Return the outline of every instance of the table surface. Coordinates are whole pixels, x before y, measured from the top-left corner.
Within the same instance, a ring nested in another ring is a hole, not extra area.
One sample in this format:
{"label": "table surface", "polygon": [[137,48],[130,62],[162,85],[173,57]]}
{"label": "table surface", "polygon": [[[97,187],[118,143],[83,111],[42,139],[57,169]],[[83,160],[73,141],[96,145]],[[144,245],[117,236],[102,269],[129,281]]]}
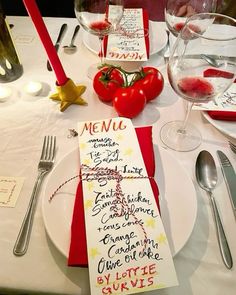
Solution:
{"label": "table surface", "polygon": [[[87,78],[86,73],[89,64],[98,62],[98,57],[83,45],[81,29],[76,40],[78,51],[72,55],[67,55],[60,48],[59,55],[66,73],[74,82],[86,85],[87,89],[84,98],[88,101],[88,106],[71,106],[63,114],[59,110],[59,105],[48,98],[48,94],[55,91],[55,77],[53,72],[48,72],[46,68],[46,54],[33,25],[29,17],[17,17],[7,16],[8,22],[14,24],[12,33],[24,70],[23,76],[16,81],[9,84],[14,93],[13,97],[7,102],[0,104],[0,175],[26,178],[15,208],[0,208],[1,221],[0,226],[0,293],[7,294],[19,293],[24,294],[78,294],[89,295],[88,269],[67,267],[67,260],[55,247],[45,231],[41,209],[41,201],[46,181],[44,182],[38,201],[29,248],[25,256],[19,257],[14,256],[12,250],[26,210],[37,173],[37,165],[44,135],[52,134],[57,137],[58,148],[56,158],[56,164],[69,152],[77,146],[77,138],[68,138],[69,129],[76,129],[77,121],[115,117],[116,113],[111,106],[101,103],[97,98],[92,88],[92,82]],[[236,263],[236,223],[216,155],[216,150],[220,149],[226,153],[236,169],[236,155],[231,152],[227,143],[227,137],[207,122],[199,111],[193,111],[190,116],[190,121],[196,125],[201,130],[203,141],[199,148],[191,152],[182,153],[168,150],[184,167],[195,185],[198,208],[196,222],[191,236],[181,251],[175,256],[174,261],[180,286],[162,290],[154,291],[146,294],[191,295],[200,295],[206,292],[210,295],[224,294],[234,295],[236,290],[236,269],[227,270],[223,264],[218,247],[214,224],[208,199],[203,191],[197,186],[194,174],[195,161],[199,151],[205,149],[211,152],[216,161],[219,174],[219,184],[215,190],[215,196],[231,250],[234,263]],[[153,125],[153,141],[158,145],[159,149],[165,148],[159,138],[159,132],[162,125],[167,121],[184,118],[184,106],[182,100],[177,97],[168,83],[163,58],[156,54],[151,57],[147,63],[159,68],[165,77],[165,87],[163,92],[156,101],[146,106],[142,114],[133,120],[134,126]],[[62,45],[68,44],[77,23],[77,19],[45,18],[45,23],[54,42],[62,22],[70,25]],[[24,85],[31,80],[36,80],[42,82],[44,86],[44,92],[38,97],[31,97],[25,94]],[[160,27],[164,27],[165,23],[159,23]]]}

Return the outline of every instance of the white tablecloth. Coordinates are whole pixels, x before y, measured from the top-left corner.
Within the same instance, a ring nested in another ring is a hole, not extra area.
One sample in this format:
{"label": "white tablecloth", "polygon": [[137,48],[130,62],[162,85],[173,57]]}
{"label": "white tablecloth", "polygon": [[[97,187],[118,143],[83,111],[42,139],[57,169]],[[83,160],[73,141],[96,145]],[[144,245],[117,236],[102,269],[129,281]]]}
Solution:
{"label": "white tablecloth", "polygon": [[[76,128],[78,121],[113,117],[117,115],[112,107],[101,103],[93,92],[91,80],[86,77],[86,72],[89,64],[97,62],[99,58],[87,49],[82,42],[82,29],[79,33],[76,43],[78,50],[75,55],[66,55],[60,48],[59,55],[67,75],[77,82],[87,85],[87,89],[84,98],[88,101],[88,106],[71,106],[63,114],[59,110],[59,105],[48,98],[48,93],[55,91],[55,77],[53,72],[48,72],[46,68],[46,54],[30,18],[26,17],[8,17],[8,22],[14,24],[12,31],[16,46],[24,68],[24,75],[16,81],[8,84],[15,93],[9,101],[0,105],[0,176],[20,176],[25,178],[24,185],[15,208],[0,208],[0,293],[12,294],[16,293],[29,294],[35,293],[46,294],[78,294],[89,295],[88,269],[67,267],[67,260],[55,247],[45,232],[41,210],[42,188],[37,208],[28,252],[22,257],[14,256],[12,250],[26,210],[37,173],[37,166],[44,135],[52,134],[57,136],[58,147],[55,165],[66,154],[77,146],[77,138],[67,138],[69,128]],[[220,149],[227,154],[236,169],[236,155],[231,152],[227,144],[227,138],[212,126],[202,117],[201,113],[196,111],[191,114],[190,119],[201,131],[203,138],[203,143],[198,149],[191,152],[181,153],[167,150],[181,162],[193,180],[196,189],[198,208],[196,222],[190,238],[174,260],[180,286],[162,290],[154,291],[146,294],[191,295],[201,295],[205,293],[212,295],[236,295],[236,271],[234,266],[232,270],[227,270],[223,264],[218,247],[214,224],[207,196],[200,190],[196,184],[194,173],[195,160],[200,150],[205,149],[211,152],[217,161],[215,150]],[[134,126],[153,124],[153,139],[160,149],[164,148],[159,139],[159,130],[165,122],[176,119],[182,119],[184,112],[183,102],[174,94],[166,79],[165,89],[157,100],[147,106],[142,114],[133,120]],[[236,263],[236,224],[228,195],[218,163],[219,183],[215,191],[215,195],[231,250],[234,263]],[[68,44],[77,21],[76,19],[45,18],[45,22],[54,42],[61,25],[64,21],[70,26],[62,45]],[[31,80],[41,81],[44,85],[44,93],[38,97],[29,97],[23,90],[25,83]],[[150,58],[148,63],[160,68],[166,78],[165,68],[161,57],[155,55]],[[160,27],[166,25],[160,22]]]}

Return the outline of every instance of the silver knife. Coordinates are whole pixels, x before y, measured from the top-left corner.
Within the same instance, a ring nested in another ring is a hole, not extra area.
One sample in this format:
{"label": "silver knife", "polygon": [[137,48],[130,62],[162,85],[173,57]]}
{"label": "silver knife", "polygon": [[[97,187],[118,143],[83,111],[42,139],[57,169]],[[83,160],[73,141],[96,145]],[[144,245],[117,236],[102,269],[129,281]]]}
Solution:
{"label": "silver knife", "polygon": [[[221,60],[223,60],[221,61],[226,60],[235,64],[236,62],[236,56],[228,56],[218,55],[208,54],[209,58],[214,59],[220,62]],[[190,55],[185,55],[184,59],[203,59],[202,54],[188,54]],[[178,56],[174,57],[177,58],[178,58]]]}
{"label": "silver knife", "polygon": [[[58,37],[54,46],[55,46],[56,51],[58,51],[60,44],[66,32],[67,28],[67,24],[63,24],[61,27]],[[48,71],[52,71],[52,68],[49,61],[47,61],[47,67]]]}
{"label": "silver knife", "polygon": [[168,63],[170,55],[170,34],[169,30],[166,29],[167,39],[167,43],[165,49],[164,55],[163,55],[165,63]]}
{"label": "silver knife", "polygon": [[235,217],[236,219],[236,174],[233,167],[228,158],[222,151],[217,150],[217,154],[220,161],[222,171],[226,184],[228,191],[230,197],[231,203]]}

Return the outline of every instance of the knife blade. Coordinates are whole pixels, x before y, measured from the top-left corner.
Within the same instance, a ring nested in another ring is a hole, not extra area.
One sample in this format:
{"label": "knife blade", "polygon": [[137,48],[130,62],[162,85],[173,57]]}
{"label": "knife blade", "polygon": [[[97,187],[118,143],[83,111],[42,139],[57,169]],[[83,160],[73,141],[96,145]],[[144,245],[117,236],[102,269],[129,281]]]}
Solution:
{"label": "knife blade", "polygon": [[[58,37],[54,46],[57,52],[58,52],[58,50],[60,46],[60,44],[66,32],[67,28],[67,24],[64,23],[64,25],[63,23],[60,29]],[[52,71],[52,68],[49,61],[47,61],[47,67],[48,71]]]}
{"label": "knife blade", "polygon": [[167,38],[167,42],[165,48],[164,55],[163,55],[165,63],[168,63],[170,55],[170,34],[169,30],[166,29]]}
{"label": "knife blade", "polygon": [[232,165],[230,161],[226,155],[221,151],[217,150],[217,154],[221,165],[221,169],[224,177],[228,192],[230,197],[231,203],[235,217],[236,219],[236,174]]}

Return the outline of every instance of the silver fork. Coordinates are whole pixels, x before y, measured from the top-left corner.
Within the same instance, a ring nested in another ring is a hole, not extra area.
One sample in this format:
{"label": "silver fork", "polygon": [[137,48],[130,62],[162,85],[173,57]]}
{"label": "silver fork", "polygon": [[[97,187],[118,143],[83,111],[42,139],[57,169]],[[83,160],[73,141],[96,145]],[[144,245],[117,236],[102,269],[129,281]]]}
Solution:
{"label": "silver fork", "polygon": [[38,164],[38,174],[33,190],[27,210],[20,230],[14,247],[13,252],[16,256],[21,256],[25,254],[28,248],[29,242],[33,221],[35,211],[37,202],[37,198],[44,176],[51,170],[53,166],[56,148],[56,137],[50,136],[45,136],[44,139],[40,160]]}
{"label": "silver fork", "polygon": [[229,145],[231,150],[236,154],[236,145],[231,142],[232,141],[229,141]]}

